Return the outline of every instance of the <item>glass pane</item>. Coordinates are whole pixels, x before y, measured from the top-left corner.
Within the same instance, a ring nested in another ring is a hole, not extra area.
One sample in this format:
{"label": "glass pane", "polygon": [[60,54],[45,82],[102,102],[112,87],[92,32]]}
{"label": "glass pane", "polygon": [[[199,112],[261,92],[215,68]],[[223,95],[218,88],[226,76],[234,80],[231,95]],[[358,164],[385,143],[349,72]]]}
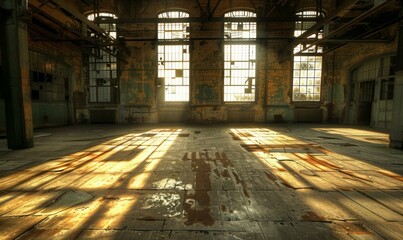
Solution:
{"label": "glass pane", "polygon": [[[225,56],[224,63],[224,76],[225,74],[224,83],[224,101],[231,102],[246,102],[255,101],[255,68],[254,59],[257,57],[255,52],[256,46],[253,44],[231,44],[226,44],[224,48],[225,49],[224,56]],[[253,62],[250,61],[252,58]]]}
{"label": "glass pane", "polygon": [[[188,45],[167,45],[163,46],[158,46],[158,59],[159,63],[158,72],[158,78],[165,78],[165,101],[181,101],[189,101],[189,56]],[[171,25],[171,28],[177,28],[178,26]]]}

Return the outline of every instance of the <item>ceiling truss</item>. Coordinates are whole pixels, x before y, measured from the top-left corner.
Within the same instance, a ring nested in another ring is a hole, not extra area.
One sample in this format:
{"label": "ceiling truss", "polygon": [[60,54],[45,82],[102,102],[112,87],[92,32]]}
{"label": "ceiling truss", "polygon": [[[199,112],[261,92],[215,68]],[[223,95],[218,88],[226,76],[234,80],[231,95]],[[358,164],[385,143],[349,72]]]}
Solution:
{"label": "ceiling truss", "polygon": [[[324,46],[325,53],[333,51],[339,47],[351,42],[372,43],[384,43],[393,40],[394,37],[384,30],[401,19],[399,13],[401,6],[398,0],[351,0],[342,2],[334,11],[329,12],[326,16],[318,18],[317,23],[299,37],[293,37],[290,30],[290,36],[275,36],[269,30],[257,40],[279,40],[288,42],[288,50],[299,44],[304,45],[300,53],[314,45]],[[128,16],[116,19],[100,20],[95,22],[88,21],[84,15],[72,9],[62,0],[36,0],[42,2],[42,6],[31,6],[34,18],[38,16],[43,19],[54,22],[58,27],[60,33],[47,33],[48,37],[35,37],[36,41],[70,41],[84,48],[91,46],[95,46],[109,50],[108,46],[117,46],[120,51],[128,51],[117,42],[128,41],[157,41],[157,39],[140,37],[132,38],[124,36],[118,41],[110,38],[97,24],[104,23],[127,24],[156,24],[162,22],[172,23],[185,21],[182,19],[174,19],[170,18],[162,19],[136,16],[132,17]],[[294,10],[305,1],[295,0],[267,0],[265,4],[265,12],[252,20],[260,23],[277,24],[287,24],[291,26],[300,19],[295,16],[284,14],[284,9]],[[224,1],[221,0],[193,0],[199,11],[199,16],[186,18],[187,23],[206,23],[243,22],[250,21],[250,18],[236,18],[216,17],[216,11]],[[72,20],[77,26],[71,26],[59,21],[51,16],[46,16],[46,12],[41,9],[43,5],[50,5],[57,9]],[[142,15],[146,9],[150,7],[151,1],[147,0],[131,2],[141,10],[140,15]],[[91,5],[95,11],[99,11],[99,0],[86,0],[87,4]],[[307,39],[310,35],[326,29],[321,39]],[[316,10],[322,10],[322,0],[316,0]],[[219,38],[207,37],[205,38],[190,38],[196,40],[215,40]],[[254,8],[256,0],[249,0]],[[38,31],[38,25],[34,29]],[[117,53],[110,52],[118,56]]]}

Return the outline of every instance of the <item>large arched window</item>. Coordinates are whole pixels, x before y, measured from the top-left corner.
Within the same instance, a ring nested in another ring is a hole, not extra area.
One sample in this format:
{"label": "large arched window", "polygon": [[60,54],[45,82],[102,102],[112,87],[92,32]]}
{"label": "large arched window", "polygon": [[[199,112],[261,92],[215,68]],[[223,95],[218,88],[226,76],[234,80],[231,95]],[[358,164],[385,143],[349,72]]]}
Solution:
{"label": "large arched window", "polygon": [[[173,23],[162,21],[158,25],[158,37],[159,41],[158,52],[158,74],[159,82],[165,87],[164,98],[166,102],[189,102],[189,46],[188,42],[189,34],[189,22],[177,22]],[[161,13],[158,16],[159,19],[174,18],[188,18],[190,14],[180,11],[171,11],[167,12]]]}
{"label": "large arched window", "polygon": [[[113,46],[110,46],[105,49],[95,48],[97,47],[91,49],[91,54],[88,59],[89,67],[89,80],[90,102],[95,103],[118,103],[118,96],[117,91],[118,91],[117,68],[117,58],[109,53],[113,51]],[[91,14],[86,17],[90,20],[93,21],[97,19],[104,20],[114,19],[117,18],[116,15],[109,13],[99,13],[97,14]],[[110,23],[103,23],[98,25],[107,32],[111,38],[116,38],[116,24]],[[110,50],[109,52],[105,50]]]}
{"label": "large arched window", "polygon": [[225,14],[225,18],[251,18],[251,21],[233,21],[224,23],[224,38],[225,42],[224,53],[224,102],[248,102],[255,101],[256,67],[256,46],[255,42],[256,38],[256,21],[252,19],[256,17],[255,13],[247,11],[233,11]]}
{"label": "large arched window", "polygon": [[[321,85],[322,59],[321,53],[323,52],[322,46],[299,44],[294,49],[293,83],[293,94],[292,101],[308,101],[312,102],[316,101],[320,101]],[[315,11],[304,11],[296,13],[299,20],[295,23],[294,37],[298,37],[315,24],[319,13]],[[318,39],[322,38],[322,32],[320,31],[308,37]]]}

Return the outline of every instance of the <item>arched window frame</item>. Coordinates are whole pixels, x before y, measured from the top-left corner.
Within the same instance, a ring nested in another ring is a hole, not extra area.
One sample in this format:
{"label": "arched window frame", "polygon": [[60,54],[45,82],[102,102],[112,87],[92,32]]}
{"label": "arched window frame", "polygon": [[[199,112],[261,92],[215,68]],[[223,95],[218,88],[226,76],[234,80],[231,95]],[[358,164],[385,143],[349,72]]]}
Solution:
{"label": "arched window frame", "polygon": [[[224,102],[252,102],[256,101],[255,89],[256,85],[256,28],[257,24],[255,19],[256,17],[256,13],[244,10],[230,11],[223,16],[226,18],[233,18],[233,21],[228,21],[224,23]],[[250,18],[252,21],[236,21],[236,18]]]}
{"label": "arched window frame", "polygon": [[[89,78],[89,103],[112,103],[114,104],[118,102],[118,85],[117,62],[117,58],[109,53],[109,52],[97,47],[93,47],[89,56],[88,61],[89,68],[88,72]],[[94,22],[97,17],[102,20],[117,19],[117,15],[107,12],[101,12],[99,13],[92,13],[87,15],[87,19]],[[102,23],[98,26],[103,29],[111,38],[116,39],[117,33],[115,23]],[[113,46],[106,47],[113,53],[114,48]]]}
{"label": "arched window frame", "polygon": [[[178,11],[168,11],[157,14],[160,21],[158,24],[158,38],[159,42],[158,47],[158,78],[159,82],[164,88],[164,102],[189,102],[190,96],[190,65],[189,61],[190,56],[189,49],[189,32],[190,24],[185,18],[189,18],[189,14],[183,11]],[[175,22],[163,21],[168,18],[180,19],[184,18],[183,21]]]}
{"label": "arched window frame", "polygon": [[[298,44],[294,49],[293,72],[292,95],[292,100],[295,102],[319,102],[321,99],[321,87],[322,83],[321,79],[322,75],[322,58],[323,48],[320,46],[312,45]],[[315,24],[318,17],[322,15],[322,13],[314,11],[303,11],[295,13],[299,19],[295,24],[294,37],[298,37]],[[319,31],[307,37],[309,39],[322,39],[323,31]]]}

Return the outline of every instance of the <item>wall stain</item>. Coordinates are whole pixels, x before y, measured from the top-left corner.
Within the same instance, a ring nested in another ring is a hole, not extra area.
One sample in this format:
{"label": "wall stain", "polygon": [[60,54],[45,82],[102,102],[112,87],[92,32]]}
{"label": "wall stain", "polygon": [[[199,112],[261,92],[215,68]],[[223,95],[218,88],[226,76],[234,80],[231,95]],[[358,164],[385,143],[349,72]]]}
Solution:
{"label": "wall stain", "polygon": [[206,84],[201,84],[197,86],[197,91],[196,98],[199,104],[214,103],[218,102],[218,95],[215,88],[213,86]]}

